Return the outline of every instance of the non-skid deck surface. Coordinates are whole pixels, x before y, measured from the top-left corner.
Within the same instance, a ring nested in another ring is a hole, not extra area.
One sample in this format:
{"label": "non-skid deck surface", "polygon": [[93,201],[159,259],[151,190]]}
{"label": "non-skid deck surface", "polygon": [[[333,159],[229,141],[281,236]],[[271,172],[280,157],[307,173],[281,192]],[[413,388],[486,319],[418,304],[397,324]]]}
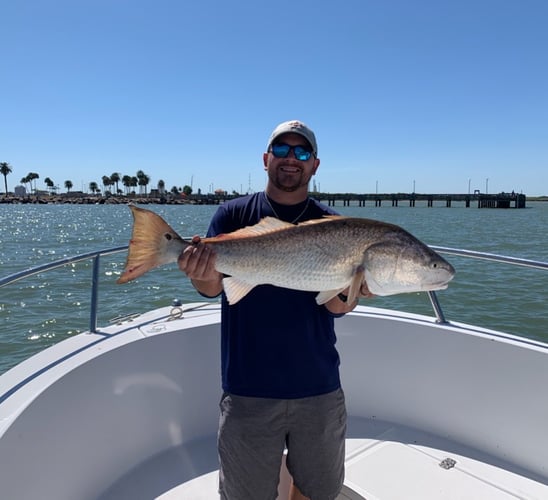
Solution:
{"label": "non-skid deck surface", "polygon": [[[524,475],[508,471],[509,467],[487,456],[483,457],[478,453],[438,437],[377,421],[357,420],[349,419],[348,434],[346,445],[346,470],[345,485],[338,500],[432,500],[463,500],[548,499],[548,486]],[[193,446],[193,460],[187,451],[171,451],[150,461],[124,478],[103,499],[121,498],[171,500],[187,499],[192,500],[209,500],[217,498],[218,472],[212,465],[216,457],[215,438],[211,437]],[[280,492],[282,500],[290,482],[286,472],[282,472]],[[185,482],[184,467],[203,473]],[[199,446],[210,456],[196,459],[194,455]],[[155,491],[150,490],[149,486],[151,477],[156,477]],[[163,487],[157,482],[158,478],[163,478]]]}

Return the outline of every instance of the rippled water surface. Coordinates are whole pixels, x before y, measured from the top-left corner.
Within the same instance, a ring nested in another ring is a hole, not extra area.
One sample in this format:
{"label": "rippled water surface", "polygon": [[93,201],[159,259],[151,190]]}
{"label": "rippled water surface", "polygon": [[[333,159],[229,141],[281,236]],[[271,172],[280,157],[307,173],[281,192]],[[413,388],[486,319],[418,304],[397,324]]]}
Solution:
{"label": "rippled water surface", "polygon": [[[0,205],[0,264],[2,277],[27,268],[73,255],[128,244],[133,219],[126,205]],[[480,209],[461,206],[437,207],[336,207],[341,214],[378,219],[401,225],[427,244],[483,251],[548,262],[548,203],[530,202],[527,209]],[[89,325],[91,262],[83,262],[64,267],[0,288],[0,373],[29,356],[58,341],[87,329]],[[547,304],[548,272],[447,256],[457,270],[457,275],[447,290],[437,293],[448,320],[472,323],[548,342],[548,321]],[[119,286],[114,282],[124,267],[125,253],[102,258],[98,323],[105,324],[112,318],[167,305],[176,297],[184,301],[201,299],[175,265],[158,269],[131,283]],[[150,205],[149,208],[159,213],[183,236],[204,233],[216,206],[196,206]],[[398,308],[432,315],[427,294],[407,294],[390,297],[370,299],[362,303],[378,307]]]}

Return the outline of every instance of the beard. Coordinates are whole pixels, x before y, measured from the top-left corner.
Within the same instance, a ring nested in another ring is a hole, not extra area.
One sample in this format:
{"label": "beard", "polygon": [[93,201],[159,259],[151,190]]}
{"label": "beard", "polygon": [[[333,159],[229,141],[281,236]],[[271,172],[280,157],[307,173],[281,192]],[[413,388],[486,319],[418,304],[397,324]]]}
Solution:
{"label": "beard", "polygon": [[304,170],[300,169],[296,172],[284,172],[283,167],[279,167],[274,170],[268,170],[268,178],[273,185],[280,190],[287,192],[294,192],[309,184],[312,174],[307,174]]}

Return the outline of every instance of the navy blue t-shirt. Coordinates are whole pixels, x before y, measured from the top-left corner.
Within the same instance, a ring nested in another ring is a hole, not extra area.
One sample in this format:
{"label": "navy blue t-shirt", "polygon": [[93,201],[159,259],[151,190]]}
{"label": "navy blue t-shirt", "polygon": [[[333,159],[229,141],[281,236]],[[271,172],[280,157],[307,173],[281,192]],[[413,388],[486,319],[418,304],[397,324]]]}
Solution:
{"label": "navy blue t-shirt", "polygon": [[[316,292],[297,291],[270,285],[261,285],[254,288],[249,294],[234,305],[229,305],[223,292],[222,297],[221,349],[222,385],[224,391],[243,396],[288,399],[306,397],[328,393],[340,387],[339,368],[339,356],[335,346],[334,316],[325,307],[315,304]],[[231,232],[246,226],[254,225],[267,216],[276,216],[290,223],[298,216],[298,222],[321,217],[328,214],[336,214],[333,210],[312,199],[295,206],[286,206],[270,201],[276,213],[267,202],[266,194],[262,192],[232,200],[220,206],[212,219],[208,232],[208,236]]]}

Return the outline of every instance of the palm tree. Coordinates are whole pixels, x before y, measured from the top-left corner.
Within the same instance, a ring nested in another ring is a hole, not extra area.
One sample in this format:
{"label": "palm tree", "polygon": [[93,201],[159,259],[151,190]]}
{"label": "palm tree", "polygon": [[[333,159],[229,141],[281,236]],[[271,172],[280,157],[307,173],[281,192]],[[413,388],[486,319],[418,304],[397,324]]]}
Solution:
{"label": "palm tree", "polygon": [[127,195],[129,194],[131,185],[132,178],[128,175],[124,175],[122,178],[122,182],[125,188],[126,194]]}
{"label": "palm tree", "polygon": [[140,194],[142,194],[142,187],[144,184],[142,183],[143,177],[144,179],[145,174],[142,170],[138,170],[136,173],[136,177],[138,182],[138,184],[140,187]]}
{"label": "palm tree", "polygon": [[139,186],[145,187],[144,188],[144,193],[146,197],[147,195],[147,187],[150,181],[150,177],[149,176],[145,174],[139,180]]}
{"label": "palm tree", "polygon": [[50,195],[53,190],[54,186],[54,182],[48,177],[47,176],[44,180],[44,182],[48,188]]}
{"label": "palm tree", "polygon": [[159,180],[157,184],[157,187],[160,195],[163,195],[165,192],[165,183],[163,180]]}
{"label": "palm tree", "polygon": [[139,182],[137,177],[132,175],[130,185],[132,187],[137,187],[138,183]]}
{"label": "palm tree", "polygon": [[[30,191],[32,191],[33,190],[32,185],[32,181],[35,181],[40,178],[38,173],[31,172],[25,177],[27,183],[29,183]],[[36,181],[34,184],[34,192],[36,192]]]}
{"label": "palm tree", "polygon": [[25,185],[29,184],[28,189],[29,195],[31,191],[31,184],[30,186],[31,180],[32,179],[28,176],[30,175],[29,173],[27,176],[23,177],[20,181],[20,183]]}
{"label": "palm tree", "polygon": [[144,186],[144,191],[145,197],[147,194],[147,186],[150,181],[150,177],[143,172],[142,170],[138,170],[136,174],[137,175],[138,183],[139,187],[140,185],[140,193],[142,193],[142,190]]}
{"label": "palm tree", "polygon": [[9,175],[12,171],[12,169],[8,162],[0,162],[0,173],[4,176],[5,192],[5,196],[9,195],[8,194],[7,177],[8,173]]}
{"label": "palm tree", "polygon": [[90,182],[89,186],[89,190],[94,194],[97,192],[101,191],[100,190],[97,183],[95,182]]}
{"label": "palm tree", "polygon": [[72,181],[68,180],[67,179],[64,183],[65,188],[67,189],[67,194],[72,189],[73,185]]}
{"label": "palm tree", "polygon": [[119,194],[118,184],[120,180],[120,174],[115,172],[116,173],[111,174],[110,179],[112,185],[116,184],[116,193]]}
{"label": "palm tree", "polygon": [[103,177],[102,175],[102,183],[104,187],[104,195],[106,195],[107,191],[107,187],[111,185],[112,184],[111,180],[109,176],[104,175]]}

